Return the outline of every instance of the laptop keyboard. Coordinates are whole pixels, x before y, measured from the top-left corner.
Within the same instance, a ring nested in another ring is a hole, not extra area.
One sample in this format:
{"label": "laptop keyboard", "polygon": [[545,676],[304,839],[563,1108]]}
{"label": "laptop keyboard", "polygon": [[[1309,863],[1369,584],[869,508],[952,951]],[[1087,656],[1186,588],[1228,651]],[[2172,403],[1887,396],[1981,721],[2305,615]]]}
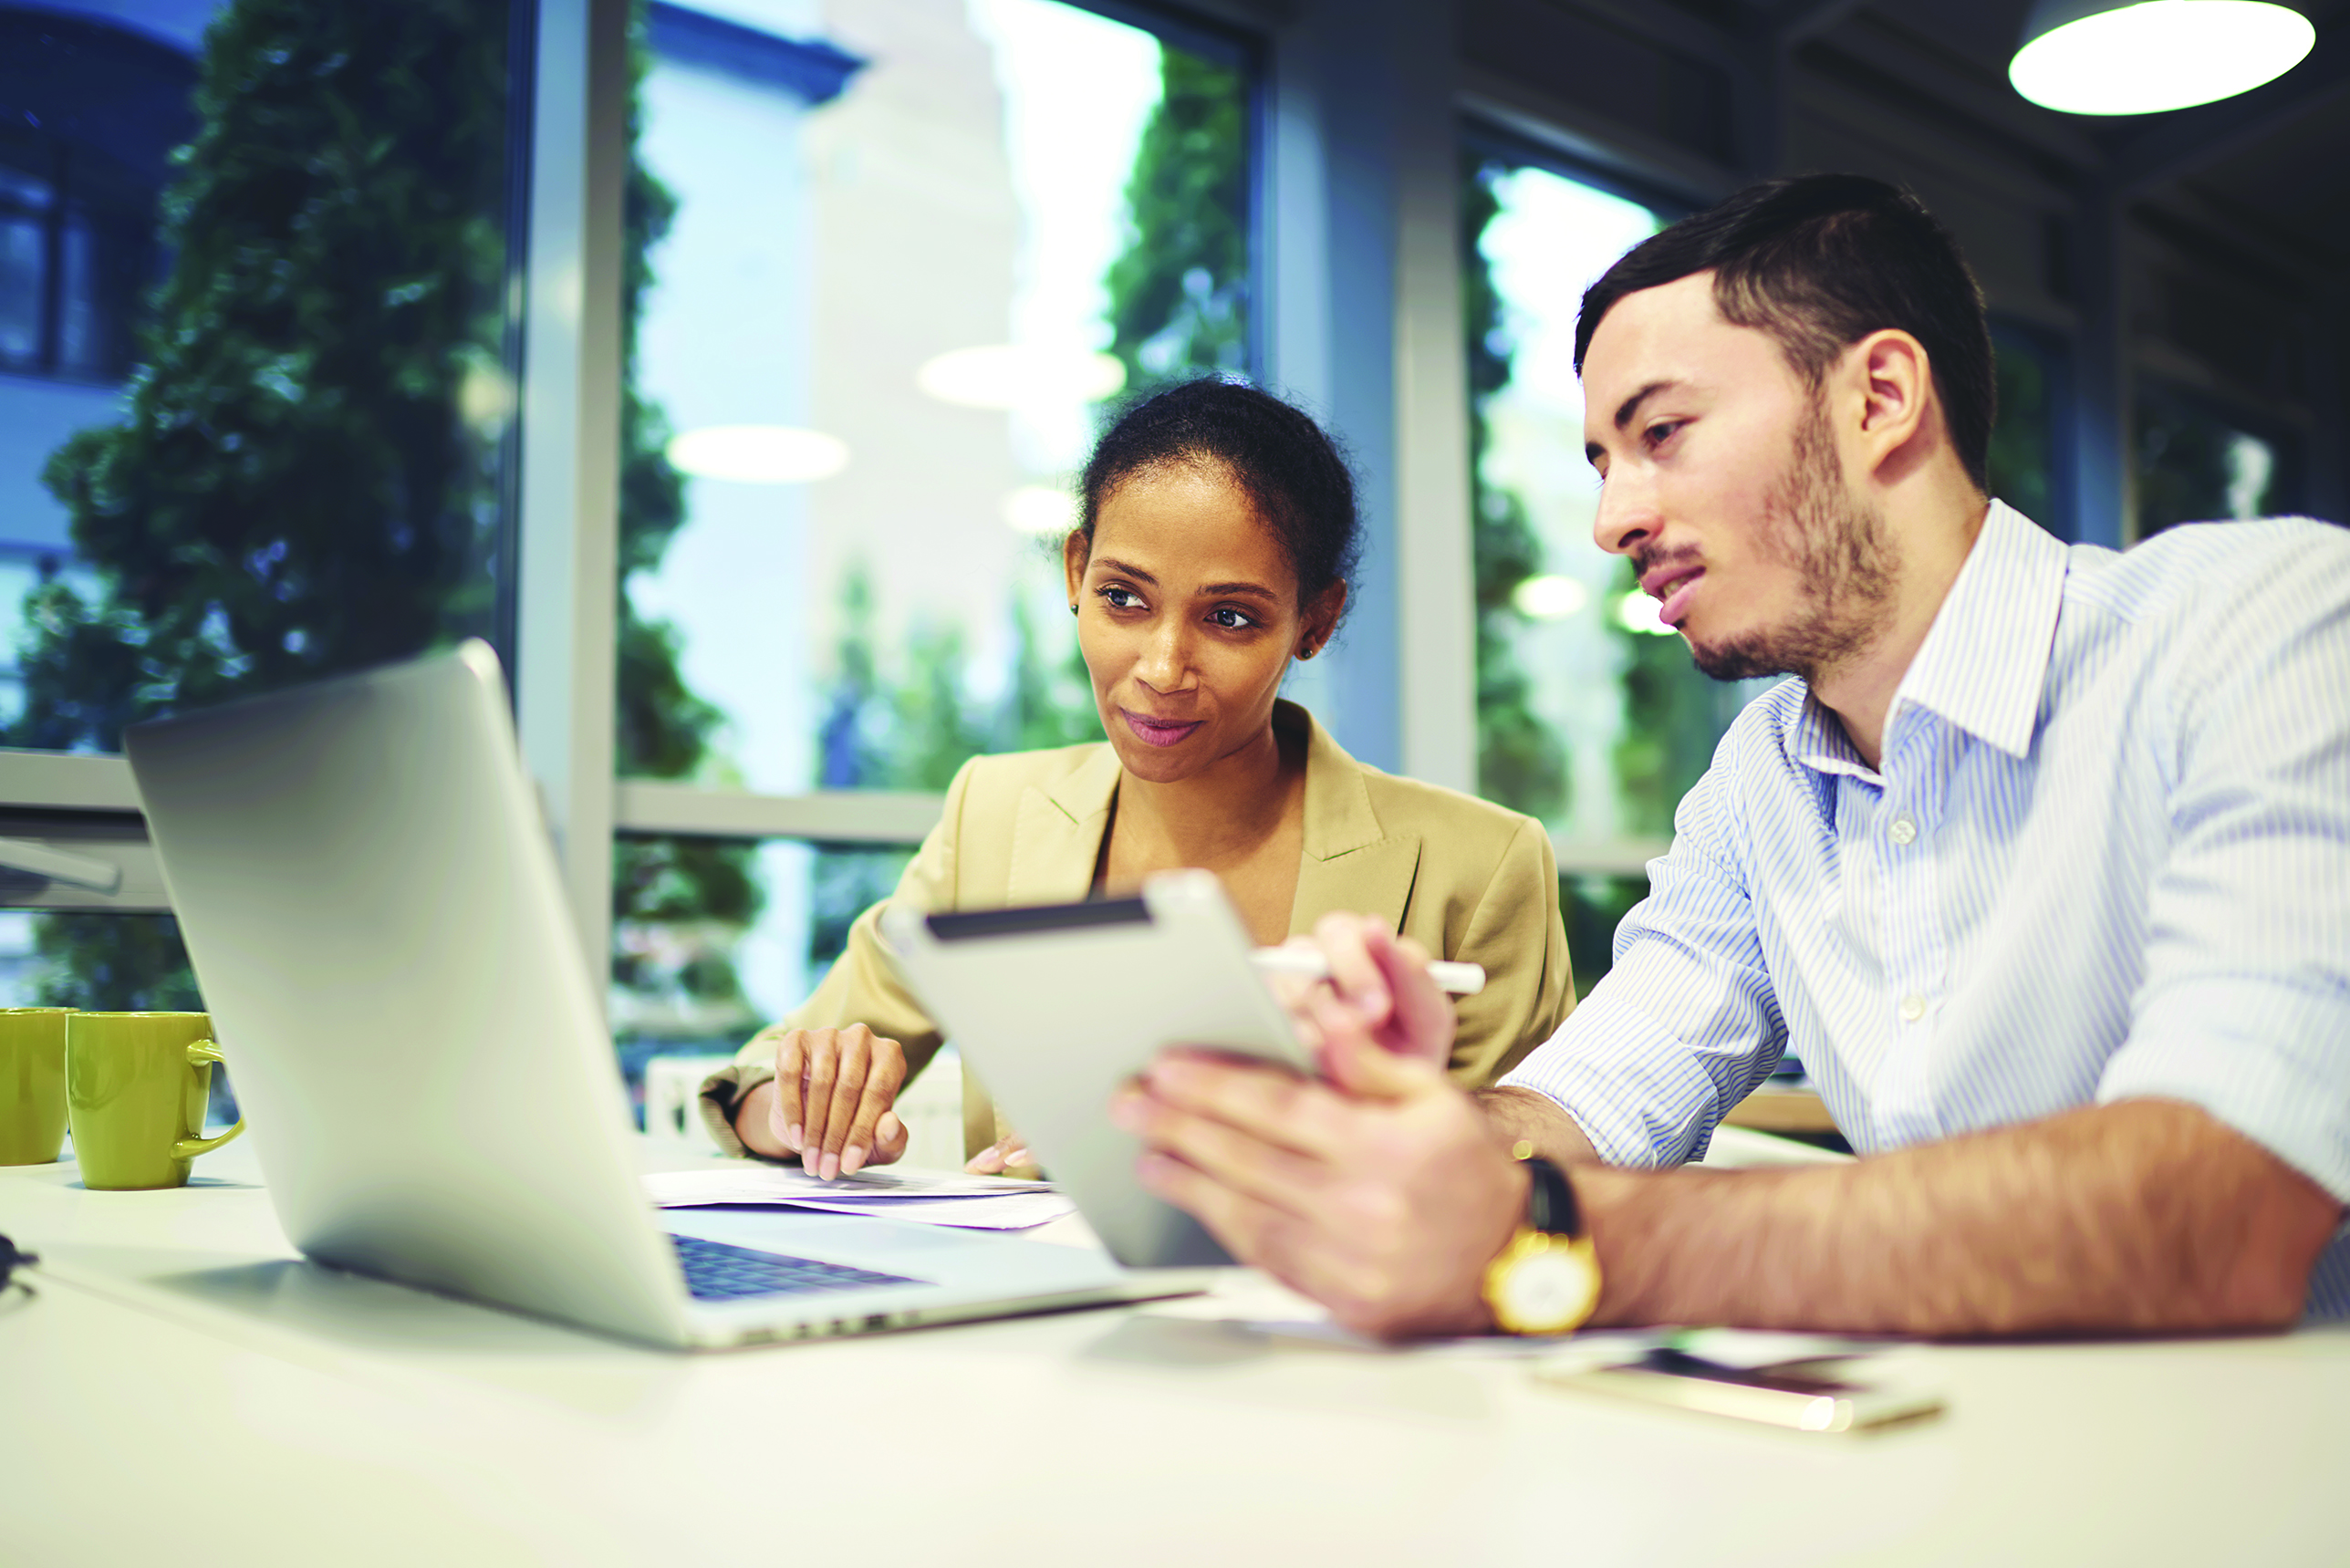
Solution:
{"label": "laptop keyboard", "polygon": [[671,1234],[691,1296],[698,1300],[719,1301],[758,1296],[924,1282],[889,1274],[788,1255],[762,1251],[692,1236]]}

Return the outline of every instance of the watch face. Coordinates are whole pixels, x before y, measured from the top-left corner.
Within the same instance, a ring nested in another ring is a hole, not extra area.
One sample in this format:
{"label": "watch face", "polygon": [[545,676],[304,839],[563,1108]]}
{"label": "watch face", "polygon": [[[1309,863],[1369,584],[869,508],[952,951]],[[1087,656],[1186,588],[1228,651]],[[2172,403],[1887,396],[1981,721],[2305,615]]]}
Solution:
{"label": "watch face", "polygon": [[1562,1332],[1585,1321],[1595,1304],[1600,1281],[1595,1262],[1583,1248],[1555,1247],[1518,1259],[1502,1283],[1495,1304],[1505,1324],[1518,1333]]}

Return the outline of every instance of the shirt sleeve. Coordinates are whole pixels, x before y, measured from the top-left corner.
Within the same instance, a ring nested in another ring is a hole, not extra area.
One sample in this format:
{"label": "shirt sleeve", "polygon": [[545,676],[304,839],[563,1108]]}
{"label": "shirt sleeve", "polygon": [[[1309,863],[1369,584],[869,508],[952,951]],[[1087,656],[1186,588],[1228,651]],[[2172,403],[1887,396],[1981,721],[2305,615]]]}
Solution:
{"label": "shirt sleeve", "polygon": [[1700,1157],[1720,1117],[1769,1075],[1784,1049],[1785,1030],[1766,970],[1736,810],[1742,751],[1776,746],[1756,706],[1742,715],[1676,813],[1674,841],[1669,854],[1649,863],[1650,895],[1629,911],[1615,935],[1613,967],[1553,1036],[1501,1082],[1544,1095],[1573,1117],[1604,1161],[1633,1168],[1670,1167]]}
{"label": "shirt sleeve", "polygon": [[922,910],[956,907],[956,854],[960,825],[972,764],[967,762],[950,784],[941,815],[906,867],[891,898],[867,909],[851,926],[843,951],[806,1002],[750,1039],[728,1065],[709,1075],[699,1089],[703,1122],[723,1151],[741,1157],[748,1153],[733,1127],[740,1098],[774,1077],[775,1038],[791,1030],[866,1023],[878,1036],[896,1040],[905,1050],[910,1084],[936,1054],[943,1036],[905,985],[880,934],[882,914],[893,902],[905,901]]}
{"label": "shirt sleeve", "polygon": [[2286,571],[2251,584],[2207,584],[2197,597],[2214,609],[2179,626],[2167,696],[2173,732],[2158,739],[2169,773],[2170,848],[2149,892],[2144,976],[2133,1001],[2129,1034],[2102,1071],[2097,1101],[2156,1096],[2194,1104],[2262,1145],[2342,1199],[2350,1200],[2350,540],[2320,539]]}

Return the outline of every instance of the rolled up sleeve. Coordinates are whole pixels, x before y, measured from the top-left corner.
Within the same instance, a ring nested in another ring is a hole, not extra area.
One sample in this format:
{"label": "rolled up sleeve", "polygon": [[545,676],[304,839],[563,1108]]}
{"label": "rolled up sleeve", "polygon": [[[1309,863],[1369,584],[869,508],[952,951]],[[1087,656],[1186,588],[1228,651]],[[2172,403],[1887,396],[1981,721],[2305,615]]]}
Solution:
{"label": "rolled up sleeve", "polygon": [[1501,1082],[1548,1096],[1575,1121],[1604,1161],[1631,1168],[1668,1168],[1701,1156],[1720,1116],[1769,1074],[1783,1050],[1786,1032],[1771,985],[1730,805],[1737,788],[1737,748],[1746,737],[1742,724],[1726,736],[1711,768],[1680,804],[1671,851],[1649,864],[1650,894],[1629,912],[1615,935],[1613,967],[1553,1036]]}
{"label": "rolled up sleeve", "polygon": [[2350,1201],[2350,552],[2332,552],[2256,593],[2214,594],[2215,610],[2178,640],[2203,680],[2179,679],[2165,751],[2171,759],[2170,822],[2174,842],[2149,893],[2146,971],[2133,1001],[2130,1034],[2100,1075],[2098,1102],[2153,1096],[2192,1103],[2250,1137],[2345,1201]]}

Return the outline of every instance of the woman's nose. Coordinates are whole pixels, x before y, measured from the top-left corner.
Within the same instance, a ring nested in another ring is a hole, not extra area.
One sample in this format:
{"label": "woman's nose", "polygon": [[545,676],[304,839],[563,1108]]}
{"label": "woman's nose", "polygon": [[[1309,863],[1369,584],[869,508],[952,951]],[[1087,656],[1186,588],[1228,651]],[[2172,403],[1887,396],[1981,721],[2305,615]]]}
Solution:
{"label": "woman's nose", "polygon": [[1190,683],[1188,639],[1183,636],[1181,626],[1170,624],[1153,628],[1135,673],[1156,692],[1171,693],[1187,688]]}

